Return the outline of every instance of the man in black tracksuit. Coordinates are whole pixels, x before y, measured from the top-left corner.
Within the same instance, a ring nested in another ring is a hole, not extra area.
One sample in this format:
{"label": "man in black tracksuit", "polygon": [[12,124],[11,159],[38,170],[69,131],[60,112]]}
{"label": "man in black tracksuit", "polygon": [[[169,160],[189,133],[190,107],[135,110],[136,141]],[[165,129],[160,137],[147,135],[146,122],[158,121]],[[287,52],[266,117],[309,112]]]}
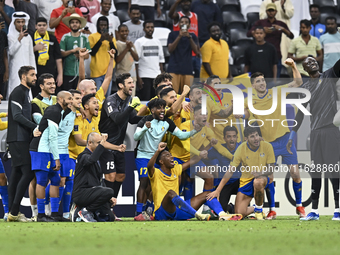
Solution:
{"label": "man in black tracksuit", "polygon": [[[110,203],[115,206],[116,200],[113,196],[114,192],[111,188],[101,186],[102,171],[99,164],[99,158],[105,150],[104,144],[105,144],[107,137],[99,135],[98,133],[93,132],[89,134],[87,141],[87,146],[83,152],[78,156],[75,170],[74,183],[74,187],[72,196],[74,202],[78,208],[78,214],[85,222],[106,221],[114,221],[115,217],[110,208]],[[75,217],[71,216],[73,221]]]}
{"label": "man in black tracksuit", "polygon": [[35,123],[31,121],[31,105],[29,96],[30,88],[34,86],[37,80],[36,75],[35,68],[31,66],[22,66],[19,71],[19,75],[21,82],[12,92],[9,97],[8,108],[8,122],[7,141],[12,159],[12,172],[9,181],[8,191],[9,195],[9,212],[8,221],[15,221],[26,222],[27,220],[25,216],[19,212],[20,204],[29,184],[34,177],[34,173],[31,169],[31,159],[29,149],[32,131],[38,126]]}

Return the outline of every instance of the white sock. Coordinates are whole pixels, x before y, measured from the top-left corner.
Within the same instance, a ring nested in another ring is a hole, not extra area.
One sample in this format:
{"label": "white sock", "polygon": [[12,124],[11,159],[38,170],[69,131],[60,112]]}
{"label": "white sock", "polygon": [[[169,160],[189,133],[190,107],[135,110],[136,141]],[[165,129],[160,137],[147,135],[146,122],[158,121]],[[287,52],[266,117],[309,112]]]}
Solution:
{"label": "white sock", "polygon": [[204,208],[201,210],[206,211],[210,210],[210,207],[204,204],[203,207]]}
{"label": "white sock", "polygon": [[340,213],[340,209],[338,208],[337,208],[333,211],[336,213]]}
{"label": "white sock", "polygon": [[33,217],[37,216],[38,214],[38,210],[37,205],[31,205],[31,208]]}
{"label": "white sock", "polygon": [[69,212],[65,212],[67,213],[63,213],[63,217],[65,217],[69,216]]}
{"label": "white sock", "polygon": [[262,211],[263,205],[259,205],[261,206],[255,204],[255,209]]}
{"label": "white sock", "polygon": [[319,214],[318,211],[318,209],[312,209],[311,212],[318,214]]}
{"label": "white sock", "polygon": [[296,207],[301,207],[303,205],[301,204],[296,204]]}
{"label": "white sock", "polygon": [[276,208],[274,207],[270,207],[270,211],[276,211]]}

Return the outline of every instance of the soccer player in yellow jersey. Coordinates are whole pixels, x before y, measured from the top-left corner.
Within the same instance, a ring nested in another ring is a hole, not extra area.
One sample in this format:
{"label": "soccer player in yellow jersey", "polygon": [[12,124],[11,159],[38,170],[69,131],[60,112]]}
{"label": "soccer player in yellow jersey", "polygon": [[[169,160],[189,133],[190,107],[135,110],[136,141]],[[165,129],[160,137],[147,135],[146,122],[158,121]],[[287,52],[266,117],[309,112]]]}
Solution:
{"label": "soccer player in yellow jersey", "polygon": [[[215,138],[221,143],[225,142],[224,140],[223,131],[226,126],[231,126],[231,124],[237,128],[236,119],[232,113],[233,107],[232,101],[233,97],[231,93],[223,93],[221,88],[216,88],[215,90],[220,98],[221,100],[221,104],[215,93],[211,93],[215,98],[207,97],[207,104],[208,116],[209,116],[208,120],[210,127],[214,132],[216,136]],[[221,84],[220,78],[216,75],[212,75],[207,79],[206,84],[214,88],[216,84]],[[222,119],[220,118],[226,119],[228,122],[225,124],[214,125],[214,120],[217,119]],[[238,142],[242,141],[241,140],[241,136],[238,136]],[[238,130],[240,134],[243,130]],[[249,116],[245,116],[246,120]],[[246,114],[249,112],[245,112]]]}
{"label": "soccer player in yellow jersey", "polygon": [[[8,204],[8,193],[7,178],[4,167],[0,158],[0,194],[2,198],[2,202],[4,211],[4,221],[7,221],[9,209]],[[3,121],[0,119],[0,130],[4,130],[7,129],[8,124],[7,121]],[[0,118],[1,118],[7,117],[7,113],[0,113]],[[1,103],[1,98],[0,101]]]}
{"label": "soccer player in yellow jersey", "polygon": [[[274,102],[277,98],[277,106],[275,111],[268,115],[262,115],[254,113],[253,114],[259,125],[261,125],[260,130],[264,140],[271,143],[274,149],[275,156],[276,160],[280,155],[282,158],[282,163],[288,165],[293,181],[293,188],[296,200],[296,213],[302,218],[306,216],[304,208],[302,205],[302,183],[298,167],[298,163],[296,149],[295,145],[292,146],[292,155],[286,150],[286,145],[290,137],[290,133],[285,115],[281,115],[281,89],[289,87],[298,87],[302,85],[301,75],[297,69],[295,63],[292,59],[288,59],[284,62],[292,68],[294,79],[293,81],[286,85],[277,87],[277,96],[273,94],[273,89],[267,89],[265,79],[263,73],[255,73],[251,75],[251,82],[255,92],[252,96],[252,105],[257,110],[270,110]],[[274,184],[273,183],[268,187],[269,193],[268,199],[270,203],[270,211],[266,219],[274,219],[276,218],[274,194],[275,194]],[[246,102],[246,108],[251,110]],[[259,121],[263,121],[260,124]]]}
{"label": "soccer player in yellow jersey", "polygon": [[[158,149],[148,163],[147,167],[152,189],[155,206],[154,216],[156,220],[185,220],[196,217],[199,220],[209,220],[211,216],[207,214],[203,215],[196,212],[202,204],[207,203],[219,216],[219,220],[238,220],[242,219],[242,215],[234,215],[225,213],[220,204],[216,198],[209,201],[205,200],[209,192],[204,192],[187,201],[182,200],[179,196],[179,181],[178,179],[182,172],[190,166],[190,162],[175,165],[174,160],[170,152],[166,148],[166,143],[159,143]],[[161,167],[157,168],[154,167],[156,163]]]}
{"label": "soccer player in yellow jersey", "polygon": [[79,53],[79,81],[80,81],[77,88],[82,94],[82,96],[95,93],[96,97],[98,100],[99,106],[99,110],[101,110],[103,101],[104,101],[105,97],[112,79],[113,67],[115,50],[111,49],[108,53],[110,56],[110,60],[106,75],[102,84],[98,91],[95,83],[94,80],[85,79],[85,75],[84,56],[88,54],[88,50]]}
{"label": "soccer player in yellow jersey", "polygon": [[[216,198],[219,198],[221,191],[225,185],[230,179],[238,166],[242,163],[241,170],[242,174],[240,180],[240,185],[236,196],[235,209],[235,213],[241,214],[245,217],[254,211],[256,219],[260,220],[264,220],[263,210],[264,194],[264,190],[270,182],[269,175],[273,172],[275,161],[275,157],[272,145],[266,141],[261,141],[258,133],[257,128],[248,126],[244,130],[244,136],[246,141],[239,146],[236,151],[233,159],[228,170],[222,179],[216,190],[207,196],[208,200]],[[253,197],[255,198],[255,209],[248,206]]]}

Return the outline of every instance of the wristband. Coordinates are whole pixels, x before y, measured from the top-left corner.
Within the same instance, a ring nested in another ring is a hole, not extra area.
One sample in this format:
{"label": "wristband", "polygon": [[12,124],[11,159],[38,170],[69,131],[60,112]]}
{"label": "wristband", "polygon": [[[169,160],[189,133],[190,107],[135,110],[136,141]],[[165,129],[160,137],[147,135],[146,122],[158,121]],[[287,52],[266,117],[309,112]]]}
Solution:
{"label": "wristband", "polygon": [[290,133],[289,140],[293,140],[296,134],[296,132],[295,131],[291,131]]}
{"label": "wristband", "polygon": [[185,98],[185,102],[190,102],[190,99],[189,98]]}

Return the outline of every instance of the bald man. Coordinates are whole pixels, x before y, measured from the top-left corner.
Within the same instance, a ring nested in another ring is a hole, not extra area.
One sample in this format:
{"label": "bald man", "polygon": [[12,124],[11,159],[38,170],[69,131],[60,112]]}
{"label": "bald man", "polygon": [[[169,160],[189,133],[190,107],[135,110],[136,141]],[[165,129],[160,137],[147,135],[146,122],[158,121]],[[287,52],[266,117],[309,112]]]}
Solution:
{"label": "bald man", "polygon": [[95,132],[91,132],[87,138],[87,146],[83,152],[78,155],[75,172],[73,200],[76,205],[71,207],[75,210],[71,210],[71,218],[73,222],[79,216],[84,222],[109,221],[114,221],[115,217],[110,209],[110,203],[113,207],[116,203],[116,198],[113,197],[114,193],[111,188],[101,186],[102,171],[98,163],[100,157],[105,150],[110,148],[106,146],[110,144],[106,142],[107,135],[101,135]]}
{"label": "bald man", "polygon": [[[40,222],[47,222],[62,221],[62,217],[58,214],[59,202],[59,185],[60,183],[59,170],[61,166],[59,157],[58,142],[58,129],[60,122],[64,119],[63,111],[67,110],[72,102],[72,93],[65,91],[60,91],[57,95],[57,103],[51,106],[46,109],[37,130],[41,131],[41,136],[33,138],[33,139],[30,145],[31,163],[32,169],[35,173],[36,179],[37,180],[36,191],[38,212],[37,221]],[[51,217],[45,215],[45,189],[50,179],[51,183],[50,191],[51,211]]]}

